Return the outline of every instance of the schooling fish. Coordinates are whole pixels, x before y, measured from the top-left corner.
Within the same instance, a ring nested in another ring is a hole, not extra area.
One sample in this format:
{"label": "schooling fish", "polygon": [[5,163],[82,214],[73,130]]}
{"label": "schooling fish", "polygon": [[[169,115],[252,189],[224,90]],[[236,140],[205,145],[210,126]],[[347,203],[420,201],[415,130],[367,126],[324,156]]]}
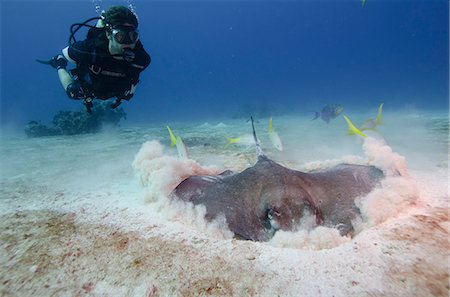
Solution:
{"label": "schooling fish", "polygon": [[330,120],[335,118],[339,116],[343,111],[344,110],[342,106],[337,104],[329,104],[325,106],[324,106],[320,112],[316,111],[315,114],[314,118],[311,120],[314,120],[320,117],[320,118],[328,124]]}

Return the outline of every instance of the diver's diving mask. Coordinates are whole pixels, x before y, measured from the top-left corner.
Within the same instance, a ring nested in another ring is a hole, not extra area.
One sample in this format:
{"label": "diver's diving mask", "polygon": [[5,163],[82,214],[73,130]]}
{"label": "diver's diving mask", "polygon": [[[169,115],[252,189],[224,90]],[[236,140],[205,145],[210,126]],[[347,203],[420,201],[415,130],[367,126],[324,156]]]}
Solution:
{"label": "diver's diving mask", "polygon": [[137,42],[139,38],[139,34],[137,29],[133,26],[116,26],[111,29],[111,33],[114,39],[120,44],[133,44]]}

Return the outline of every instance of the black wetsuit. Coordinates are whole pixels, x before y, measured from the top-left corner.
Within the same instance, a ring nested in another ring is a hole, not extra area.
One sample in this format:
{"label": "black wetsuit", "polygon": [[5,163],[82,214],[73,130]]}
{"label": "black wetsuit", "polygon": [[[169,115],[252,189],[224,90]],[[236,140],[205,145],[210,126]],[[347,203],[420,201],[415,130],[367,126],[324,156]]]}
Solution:
{"label": "black wetsuit", "polygon": [[150,64],[151,59],[140,41],[137,42],[135,47],[132,51],[135,55],[134,59],[130,62],[113,58],[109,53],[108,46],[108,42],[104,30],[95,36],[89,37],[85,40],[77,42],[68,47],[68,51],[69,57],[76,62],[77,67],[71,71],[74,77],[74,83],[68,86],[67,93],[70,98],[77,99],[82,99],[87,97],[96,98],[104,100],[114,97],[121,99],[129,100],[133,96],[132,87],[138,83],[140,73]]}

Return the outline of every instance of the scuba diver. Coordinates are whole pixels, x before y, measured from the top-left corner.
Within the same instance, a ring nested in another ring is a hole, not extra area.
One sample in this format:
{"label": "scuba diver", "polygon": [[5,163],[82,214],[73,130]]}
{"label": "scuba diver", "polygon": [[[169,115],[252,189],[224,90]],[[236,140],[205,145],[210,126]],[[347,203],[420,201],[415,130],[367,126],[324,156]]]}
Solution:
{"label": "scuba diver", "polygon": [[[82,23],[72,25],[68,46],[62,50],[62,54],[57,55],[48,61],[37,60],[38,62],[50,65],[57,70],[60,81],[69,98],[77,100],[83,100],[88,113],[92,114],[93,99],[106,100],[116,96],[116,101],[110,107],[114,109],[119,106],[123,100],[129,100],[133,97],[139,78],[140,73],[147,68],[151,61],[150,56],[145,50],[139,38],[137,17],[131,10],[123,6],[112,6],[99,17],[92,18]],[[81,27],[89,27],[87,38],[81,41],[76,41],[75,34]],[[67,70],[68,61],[76,65],[75,69]],[[88,25],[92,20],[97,20],[96,26]]]}

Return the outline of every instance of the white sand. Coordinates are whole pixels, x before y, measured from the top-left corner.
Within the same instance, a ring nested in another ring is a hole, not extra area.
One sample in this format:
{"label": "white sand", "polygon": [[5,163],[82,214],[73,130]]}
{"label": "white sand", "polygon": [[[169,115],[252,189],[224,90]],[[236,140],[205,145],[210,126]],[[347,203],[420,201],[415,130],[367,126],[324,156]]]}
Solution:
{"label": "white sand", "polygon": [[[277,296],[448,296],[449,290],[448,142],[446,134],[430,128],[429,121],[433,115],[421,113],[409,114],[387,113],[380,131],[389,145],[379,141],[361,143],[356,137],[347,136],[344,122],[340,117],[330,124],[298,117],[274,117],[274,126],[283,141],[285,151],[280,153],[271,147],[266,133],[267,123],[263,118],[257,126],[265,152],[273,159],[292,168],[303,170],[327,167],[343,161],[374,164],[383,168],[387,176],[378,189],[358,201],[364,218],[355,223],[360,232],[353,239],[339,236],[335,230],[320,227],[311,231],[279,232],[270,243],[260,243],[235,240],[221,221],[209,225],[202,218],[205,209],[180,203],[170,204],[166,198],[167,193],[184,177],[193,173],[216,173],[223,169],[240,170],[254,163],[254,153],[244,145],[224,147],[227,141],[224,135],[234,137],[248,133],[249,125],[242,121],[226,121],[214,123],[168,123],[174,132],[181,135],[188,146],[192,160],[183,162],[177,159],[175,150],[158,144],[168,145],[169,141],[165,126],[127,129],[95,135],[33,139],[5,137],[1,143],[0,234],[0,295],[5,296]],[[353,119],[359,123],[365,119],[362,115]]]}

